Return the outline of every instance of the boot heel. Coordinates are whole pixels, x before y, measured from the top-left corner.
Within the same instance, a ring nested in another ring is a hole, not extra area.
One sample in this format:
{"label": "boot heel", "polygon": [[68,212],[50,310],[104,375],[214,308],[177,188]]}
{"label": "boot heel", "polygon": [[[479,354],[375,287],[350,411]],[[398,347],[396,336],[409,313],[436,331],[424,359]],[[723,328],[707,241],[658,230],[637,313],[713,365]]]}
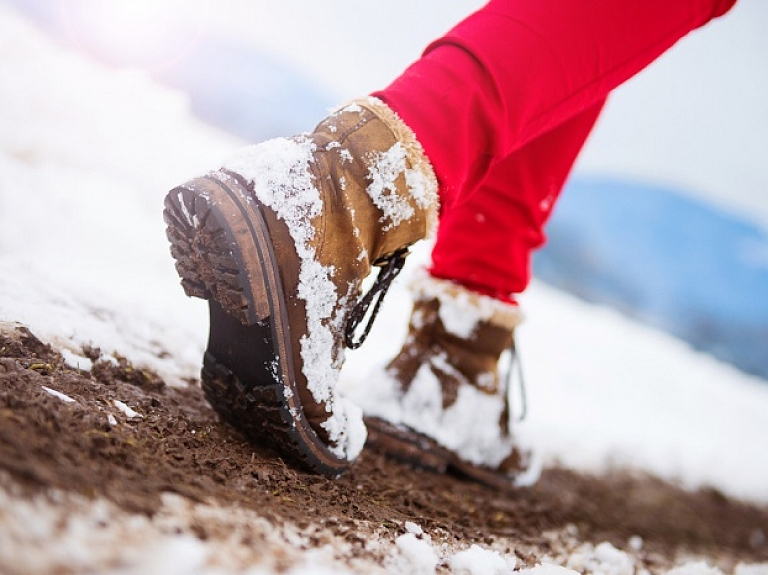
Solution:
{"label": "boot heel", "polygon": [[217,301],[226,312],[244,325],[252,325],[266,319],[270,314],[269,296],[264,273],[263,259],[259,242],[266,232],[262,217],[241,182],[223,172],[219,172],[195,179],[170,191],[165,198],[164,220],[167,226],[166,232],[183,288],[188,296]]}

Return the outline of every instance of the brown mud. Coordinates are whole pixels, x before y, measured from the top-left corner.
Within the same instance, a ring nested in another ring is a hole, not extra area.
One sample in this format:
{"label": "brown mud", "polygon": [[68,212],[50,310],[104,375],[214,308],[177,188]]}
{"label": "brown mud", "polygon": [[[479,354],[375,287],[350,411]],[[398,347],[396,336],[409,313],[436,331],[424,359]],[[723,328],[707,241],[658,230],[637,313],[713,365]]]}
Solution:
{"label": "brown mud", "polygon": [[[83,350],[94,362],[89,372],[67,367],[61,355],[23,328],[0,335],[0,468],[32,495],[51,488],[108,499],[127,511],[151,515],[159,508],[162,492],[173,492],[195,501],[249,508],[273,523],[290,522],[300,527],[321,523],[364,552],[365,540],[371,533],[399,535],[406,520],[464,543],[485,543],[502,536],[547,552],[546,532],[576,526],[581,540],[597,542],[606,540],[623,549],[631,536],[642,536],[645,554],[672,558],[682,553],[721,558],[726,563],[768,561],[768,509],[733,500],[712,488],[690,492],[650,476],[617,471],[601,476],[582,475],[562,468],[546,469],[537,485],[504,494],[463,480],[410,469],[367,450],[349,472],[339,479],[328,479],[288,467],[273,451],[247,443],[235,430],[218,421],[195,381],[182,388],[166,386],[155,374],[132,367],[125,359],[104,359],[97,348]],[[117,399],[140,414],[131,418],[115,405]],[[75,400],[70,403],[47,392],[43,385]],[[199,525],[199,537],[206,538],[205,525]],[[535,562],[537,558],[521,556],[523,562]]]}

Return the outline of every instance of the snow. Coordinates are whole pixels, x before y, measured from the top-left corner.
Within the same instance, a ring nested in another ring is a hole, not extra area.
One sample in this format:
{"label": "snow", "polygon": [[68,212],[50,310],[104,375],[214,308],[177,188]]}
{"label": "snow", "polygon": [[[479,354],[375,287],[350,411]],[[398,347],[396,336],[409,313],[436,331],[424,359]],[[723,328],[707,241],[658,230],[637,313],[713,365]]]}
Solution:
{"label": "snow", "polygon": [[669,571],[667,575],[723,575],[723,573],[720,569],[710,566],[704,562],[692,562],[676,568]]}
{"label": "snow", "polygon": [[396,549],[398,553],[391,559],[388,567],[393,572],[401,573],[404,575],[433,575],[435,572],[440,560],[431,543],[428,538],[422,538],[412,533],[406,533],[395,540]]}
{"label": "snow", "polygon": [[113,405],[119,410],[127,417],[130,419],[137,418],[142,418],[142,415],[131,408],[123,402],[119,400],[113,400]]}
{"label": "snow", "polygon": [[[175,494],[164,494],[161,505],[152,516],[131,514],[103,499],[92,499],[73,494],[53,491],[48,496],[14,497],[4,489],[0,489],[0,572],[33,575],[62,572],[73,573],[100,573],[106,575],[224,575],[228,574],[271,575],[287,571],[276,566],[277,561],[295,553],[295,544],[300,536],[294,525],[274,526],[251,511],[194,504]],[[296,575],[346,574],[351,572],[337,565],[328,549],[319,549],[299,557],[287,572]],[[204,540],[194,534],[200,524],[211,528],[212,536]],[[247,534],[263,544],[254,546],[241,543],[238,536]],[[213,536],[218,527],[235,535],[222,538]],[[366,571],[376,573],[375,565],[368,563]]]}
{"label": "snow", "polygon": [[[132,362],[152,368],[173,384],[197,375],[205,338],[207,316],[204,304],[178,297],[178,280],[169,257],[160,210],[165,191],[220,159],[240,142],[191,118],[185,96],[158,87],[139,73],[107,71],[68,51],[57,48],[3,5],[0,38],[0,75],[15,79],[4,83],[0,111],[0,213],[0,318],[33,326],[36,334],[78,355],[84,343],[118,350]],[[164,344],[177,341],[172,356]]]}
{"label": "snow", "polygon": [[734,571],[734,575],[768,575],[768,563],[754,564],[745,564],[741,563],[736,566]]}
{"label": "snow", "polygon": [[423,529],[419,525],[409,521],[404,522],[404,527],[408,533],[415,534],[413,535],[420,536],[424,534]]}
{"label": "snow", "polygon": [[414,299],[424,301],[436,298],[440,303],[438,312],[443,325],[448,332],[464,340],[471,336],[479,322],[488,322],[512,329],[522,321],[524,316],[517,305],[506,303],[484,295],[471,292],[449,281],[431,277],[425,270],[419,269],[414,273],[410,288]]}
{"label": "snow", "polygon": [[596,546],[589,544],[584,545],[571,554],[567,562],[566,566],[580,573],[591,573],[595,575],[634,575],[635,571],[634,562],[628,554],[616,548],[608,542],[603,542]]}
{"label": "snow", "polygon": [[516,563],[514,559],[507,560],[497,553],[493,551],[481,548],[477,545],[473,545],[468,549],[457,553],[451,557],[449,564],[452,572],[458,575],[504,575],[510,573],[514,568]]}
{"label": "snow", "polygon": [[[160,211],[166,190],[214,165],[243,143],[193,119],[184,96],[157,86],[140,73],[107,70],[49,42],[7,6],[0,3],[0,76],[14,80],[4,83],[0,96],[0,316],[3,330],[20,323],[67,353],[68,361],[78,363],[85,345],[99,346],[106,357],[116,352],[137,366],[154,369],[175,386],[197,376],[207,331],[205,303],[184,298],[168,252]],[[521,301],[529,320],[519,328],[519,340],[529,386],[530,417],[516,432],[547,462],[559,461],[578,470],[598,471],[619,465],[645,470],[692,487],[710,485],[736,497],[768,503],[768,426],[768,386],[615,312],[584,303],[536,283]],[[169,495],[155,518],[128,514],[101,500],[77,499],[76,514],[54,504],[72,496],[59,494],[51,500],[12,498],[0,489],[0,548],[7,563],[24,562],[30,573],[64,571],[115,573],[274,573],[272,565],[238,565],[237,556],[191,535],[191,520],[211,521],[214,512]],[[347,389],[362,386],[372,364],[382,364],[399,349],[411,305],[403,281],[397,281],[365,348],[351,356],[342,378]],[[411,529],[392,545],[411,569],[435,570],[439,562],[455,560],[459,570],[465,557],[491,562],[490,557],[470,549],[444,553]],[[595,572],[623,573],[628,563],[605,544],[583,549],[571,561]],[[294,574],[343,573],[336,563],[307,555],[306,563],[290,568]],[[763,148],[757,138],[745,158],[755,178],[744,190],[760,189],[765,166],[749,158]],[[258,517],[227,508],[215,520],[237,522],[244,529],[260,525]],[[547,564],[521,571],[527,575],[572,575],[573,570]],[[687,564],[671,575],[716,575],[720,572],[702,564]],[[272,535],[274,525],[262,526],[265,534],[292,554],[285,529]],[[734,575],[764,575],[768,565],[738,565]],[[712,184],[730,189],[733,181],[721,174]],[[313,58],[337,47],[318,42]],[[428,245],[409,258],[425,261]],[[756,4],[742,1],[745,16]]]}
{"label": "snow", "polygon": [[67,349],[62,349],[61,354],[67,365],[81,370],[88,371],[92,368],[93,364],[92,360],[74,353]]}
{"label": "snow", "polygon": [[41,386],[44,391],[52,396],[57,398],[67,403],[74,403],[76,400],[56,390],[50,388],[46,386]]}
{"label": "snow", "polygon": [[399,141],[388,150],[383,152],[376,152],[370,160],[368,179],[370,183],[367,188],[367,192],[376,206],[383,214],[381,221],[385,231],[399,226],[402,222],[410,220],[414,216],[415,211],[406,198],[397,192],[397,179],[406,173],[406,156],[405,149]]}
{"label": "snow", "polygon": [[523,575],[572,575],[577,572],[570,569],[557,565],[545,563],[528,569],[524,569],[519,572]]}

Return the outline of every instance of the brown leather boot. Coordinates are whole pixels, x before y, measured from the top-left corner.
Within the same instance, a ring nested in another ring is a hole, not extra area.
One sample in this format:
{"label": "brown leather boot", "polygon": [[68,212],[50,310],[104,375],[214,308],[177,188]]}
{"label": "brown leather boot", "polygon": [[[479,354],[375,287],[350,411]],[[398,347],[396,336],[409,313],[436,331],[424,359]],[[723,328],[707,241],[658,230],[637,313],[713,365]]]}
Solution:
{"label": "brown leather boot", "polygon": [[415,300],[407,338],[401,350],[385,369],[367,380],[356,399],[364,410],[371,444],[391,456],[417,466],[440,472],[452,470],[486,484],[504,488],[514,487],[515,479],[528,468],[528,455],[517,448],[510,432],[510,412],[506,379],[500,378],[498,371],[501,354],[512,347],[514,330],[522,318],[519,308],[470,291],[456,284],[423,274],[412,284]]}
{"label": "brown leather boot", "polygon": [[362,450],[366,434],[360,410],[338,394],[337,380],[344,358],[345,343],[355,346],[353,332],[370,300],[358,305],[361,283],[375,265],[384,268],[374,289],[383,291],[402,265],[408,246],[425,237],[437,218],[437,184],[431,167],[412,131],[383,102],[369,97],[346,106],[321,122],[311,134],[269,141],[242,149],[219,170],[175,188],[166,197],[164,214],[173,257],[187,295],[209,299],[210,333],[201,379],[207,397],[219,414],[247,435],[252,441],[272,445],[285,455],[319,473],[335,476],[343,472]]}

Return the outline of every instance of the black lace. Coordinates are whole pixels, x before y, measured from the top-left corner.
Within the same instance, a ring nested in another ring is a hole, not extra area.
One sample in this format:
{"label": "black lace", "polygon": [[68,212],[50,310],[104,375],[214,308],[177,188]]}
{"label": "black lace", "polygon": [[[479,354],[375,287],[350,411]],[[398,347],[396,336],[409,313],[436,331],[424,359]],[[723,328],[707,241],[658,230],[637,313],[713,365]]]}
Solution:
{"label": "black lace", "polygon": [[[527,398],[525,382],[522,366],[514,338],[509,349],[511,355],[506,377],[505,388],[507,391],[507,399],[509,407],[509,411],[512,419],[516,422],[521,422],[527,417]],[[515,370],[517,372],[520,390],[521,411],[517,417],[514,414],[512,402],[513,390],[511,386],[513,382],[513,377]]]}
{"label": "black lace", "polygon": [[[367,338],[386,294],[392,282],[403,268],[408,251],[407,249],[401,249],[383,261],[375,282],[369,291],[358,302],[350,314],[345,330],[345,343],[346,347],[353,350],[359,348]],[[375,299],[375,303],[371,315],[361,335],[355,341],[355,333],[358,327],[365,317]]]}

